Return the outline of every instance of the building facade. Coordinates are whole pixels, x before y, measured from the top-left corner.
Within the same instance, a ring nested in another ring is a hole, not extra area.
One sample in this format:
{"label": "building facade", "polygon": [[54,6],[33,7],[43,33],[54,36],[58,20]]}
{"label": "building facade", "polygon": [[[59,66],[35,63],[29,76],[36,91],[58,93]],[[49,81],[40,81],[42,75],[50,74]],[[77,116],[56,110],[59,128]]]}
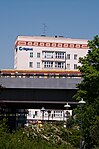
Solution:
{"label": "building facade", "polygon": [[84,57],[87,53],[88,51],[87,40],[83,39],[75,39],[60,37],[55,36],[55,37],[37,36],[18,36],[16,39],[15,44],[14,63],[14,69],[16,69],[21,70],[19,69],[26,70],[43,70],[47,69],[56,70],[77,70],[77,66],[81,64],[78,63],[79,60],[79,57]]}

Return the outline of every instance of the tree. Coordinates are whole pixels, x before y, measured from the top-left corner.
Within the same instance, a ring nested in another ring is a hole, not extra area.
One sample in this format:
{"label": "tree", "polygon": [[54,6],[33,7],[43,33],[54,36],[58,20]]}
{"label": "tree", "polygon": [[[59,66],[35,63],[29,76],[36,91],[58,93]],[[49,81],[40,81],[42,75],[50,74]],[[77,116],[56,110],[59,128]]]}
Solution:
{"label": "tree", "polygon": [[78,67],[82,75],[83,80],[82,81],[78,86],[78,91],[76,95],[75,96],[76,99],[79,100],[82,98],[86,101],[86,103],[83,108],[82,114],[83,124],[83,135],[85,139],[86,144],[86,148],[90,149],[93,148],[94,145],[98,146],[99,144],[99,38],[97,34],[92,41],[88,41],[88,45],[89,49],[88,53],[84,58],[80,58],[79,62],[83,65]]}
{"label": "tree", "polygon": [[0,149],[28,149],[26,148],[31,149],[77,149],[79,145],[78,143],[79,137],[79,131],[76,129],[68,129],[64,127],[63,128],[63,124],[58,122],[59,123],[45,123],[42,125],[34,124],[27,127],[16,130],[17,131],[10,132],[6,124],[8,120],[4,119],[1,121],[0,122]]}

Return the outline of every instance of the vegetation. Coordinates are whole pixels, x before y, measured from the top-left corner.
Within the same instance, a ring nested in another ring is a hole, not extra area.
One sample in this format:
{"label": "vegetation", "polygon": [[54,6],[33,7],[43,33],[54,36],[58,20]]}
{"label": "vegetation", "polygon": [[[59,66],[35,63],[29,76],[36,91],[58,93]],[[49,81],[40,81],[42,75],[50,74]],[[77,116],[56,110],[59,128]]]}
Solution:
{"label": "vegetation", "polygon": [[77,147],[79,140],[79,131],[75,130],[69,130],[65,128],[64,128],[62,124],[56,124],[46,123],[42,125],[42,126],[38,124],[29,126],[11,133],[8,130],[5,124],[5,122],[1,122],[0,125],[0,149],[21,149],[41,149],[77,149]]}
{"label": "vegetation", "polygon": [[[93,40],[88,42],[89,49],[90,49],[86,57],[82,58],[80,58],[80,62],[82,65],[83,66],[79,67],[80,71],[81,72],[83,77],[83,81],[78,86],[78,91],[76,95],[75,96],[76,99],[79,100],[82,98],[86,101],[86,103],[83,108],[82,115],[83,132],[83,136],[85,141],[86,149],[91,149],[96,146],[99,147],[99,37],[97,36],[95,36]],[[78,116],[78,120],[79,119],[81,115],[80,114],[80,109],[78,108],[76,113],[76,117]],[[78,115],[77,114],[78,112]]]}

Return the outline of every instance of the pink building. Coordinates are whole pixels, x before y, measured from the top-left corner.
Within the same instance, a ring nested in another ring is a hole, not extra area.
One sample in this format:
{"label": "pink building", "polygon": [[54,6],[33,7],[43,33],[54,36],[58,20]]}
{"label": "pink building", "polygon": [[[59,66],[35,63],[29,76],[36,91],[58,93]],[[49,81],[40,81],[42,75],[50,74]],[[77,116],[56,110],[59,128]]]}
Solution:
{"label": "pink building", "polygon": [[87,41],[89,40],[81,39],[75,39],[60,37],[55,36],[55,37],[37,36],[19,36],[16,38],[15,45],[14,64],[14,69],[18,69],[33,70],[51,69],[56,70],[76,70],[78,65],[81,65],[77,62],[79,61],[79,57],[83,57],[87,54],[88,50]]}

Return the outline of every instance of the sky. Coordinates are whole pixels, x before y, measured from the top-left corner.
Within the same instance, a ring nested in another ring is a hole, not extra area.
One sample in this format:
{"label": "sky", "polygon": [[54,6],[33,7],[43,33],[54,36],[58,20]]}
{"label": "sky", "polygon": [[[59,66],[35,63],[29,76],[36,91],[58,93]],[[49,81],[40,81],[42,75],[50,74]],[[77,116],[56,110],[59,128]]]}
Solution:
{"label": "sky", "polygon": [[47,37],[48,36],[63,36],[69,38],[76,38],[92,40],[95,35],[99,35],[99,0],[0,0],[0,69],[13,69],[14,61],[14,44],[15,40],[18,35],[29,36],[39,36],[45,33]]}

